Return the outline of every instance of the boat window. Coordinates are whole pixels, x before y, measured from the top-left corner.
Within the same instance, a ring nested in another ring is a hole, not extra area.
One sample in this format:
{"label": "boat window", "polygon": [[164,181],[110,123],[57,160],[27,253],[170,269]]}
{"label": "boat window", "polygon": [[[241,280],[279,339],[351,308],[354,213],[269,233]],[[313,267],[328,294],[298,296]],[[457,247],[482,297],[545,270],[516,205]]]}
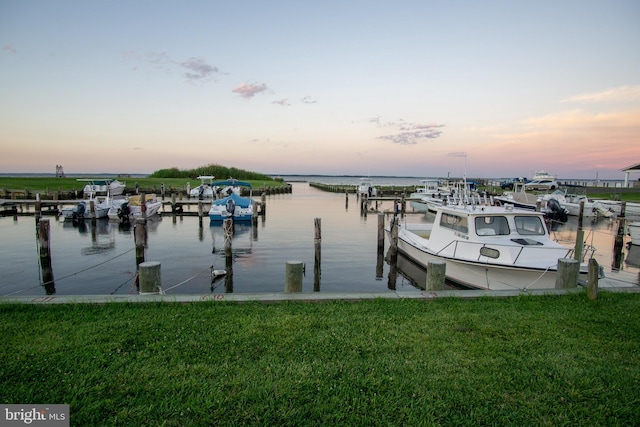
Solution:
{"label": "boat window", "polygon": [[443,212],[441,217],[440,226],[464,233],[468,233],[468,225],[467,218]]}
{"label": "boat window", "polygon": [[487,257],[496,259],[500,257],[500,252],[496,249],[490,248],[485,246],[485,247],[480,248],[480,254]]}
{"label": "boat window", "polygon": [[516,216],[515,221],[517,232],[522,235],[545,235],[545,228],[540,218],[536,216]]}
{"label": "boat window", "polygon": [[476,234],[480,236],[499,235],[510,235],[510,230],[508,224],[507,218],[503,216],[480,216],[475,218],[475,222]]}

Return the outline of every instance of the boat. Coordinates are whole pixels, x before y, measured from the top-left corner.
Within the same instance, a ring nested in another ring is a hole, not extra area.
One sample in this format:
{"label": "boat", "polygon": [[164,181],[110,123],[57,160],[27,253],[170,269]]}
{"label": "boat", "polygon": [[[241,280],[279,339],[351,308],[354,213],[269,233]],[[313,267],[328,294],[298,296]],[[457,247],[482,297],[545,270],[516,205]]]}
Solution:
{"label": "boat", "polygon": [[533,175],[532,180],[542,180],[544,179],[557,180],[557,176],[549,174],[547,171],[541,170],[543,171],[536,171]]}
{"label": "boat", "polygon": [[[462,286],[490,290],[508,290],[547,289],[554,288],[559,259],[572,257],[573,250],[551,239],[543,214],[535,211],[516,208],[512,205],[496,206],[438,206],[433,223],[398,223],[398,251],[426,268],[430,261],[446,261],[446,279]],[[588,280],[588,266],[584,263],[580,263],[579,280]],[[386,226],[386,232],[390,236],[392,226]],[[584,252],[595,252],[592,247]]]}
{"label": "boat", "polygon": [[554,198],[542,199],[540,196],[529,193],[523,190],[503,193],[503,195],[494,197],[495,204],[511,205],[519,209],[538,211],[543,213],[546,218],[552,221],[567,222],[569,213],[559,201]]}
{"label": "boat", "polygon": [[[96,218],[97,219],[106,218],[110,209],[112,206],[112,198],[108,196],[103,197],[92,197],[89,199],[80,201],[76,206],[64,208],[60,210],[59,217],[63,220],[79,220]],[[93,213],[91,211],[91,202],[94,208]]]}
{"label": "boat", "polygon": [[601,202],[590,200],[586,195],[580,194],[573,194],[560,190],[555,190],[553,193],[544,195],[539,199],[545,203],[552,199],[557,200],[570,216],[580,216],[580,204],[584,202],[583,217],[601,217],[610,218],[615,216],[613,209],[605,207]]}
{"label": "boat", "polygon": [[230,179],[229,180],[214,182],[212,186],[223,188],[221,192],[222,197],[213,201],[209,213],[210,220],[216,222],[223,221],[230,218],[236,221],[251,221],[253,217],[254,205],[254,200],[250,197],[245,197],[240,194],[242,188],[251,188],[251,183]]}
{"label": "boat", "polygon": [[371,178],[365,177],[360,178],[360,184],[356,186],[357,197],[363,196],[374,197],[377,195],[377,189],[373,186]]}
{"label": "boat", "polygon": [[111,207],[108,212],[109,219],[116,220],[120,220],[124,222],[129,222],[135,219],[149,217],[158,214],[162,206],[162,202],[156,198],[156,194],[146,194],[144,206],[145,208],[144,213],[142,207],[142,195],[134,195],[123,198],[114,198]]}
{"label": "boat", "polygon": [[417,188],[416,191],[409,195],[410,205],[415,212],[426,212],[428,209],[428,201],[440,201],[440,205],[442,199],[452,194],[451,188],[441,186],[439,180],[435,179],[421,179],[422,186]]}
{"label": "boat", "polygon": [[205,199],[209,199],[214,198],[215,192],[212,183],[215,176],[199,176],[196,178],[201,180],[201,184],[198,186],[190,189],[189,194],[191,198]]}
{"label": "boat", "polygon": [[93,197],[99,195],[103,195],[118,196],[123,194],[126,186],[126,184],[117,180],[105,179],[77,179],[79,181],[88,183],[83,188],[83,192],[84,196]]}
{"label": "boat", "polygon": [[631,244],[634,245],[640,245],[640,221],[635,221],[627,223],[627,227],[628,233],[631,239]]}

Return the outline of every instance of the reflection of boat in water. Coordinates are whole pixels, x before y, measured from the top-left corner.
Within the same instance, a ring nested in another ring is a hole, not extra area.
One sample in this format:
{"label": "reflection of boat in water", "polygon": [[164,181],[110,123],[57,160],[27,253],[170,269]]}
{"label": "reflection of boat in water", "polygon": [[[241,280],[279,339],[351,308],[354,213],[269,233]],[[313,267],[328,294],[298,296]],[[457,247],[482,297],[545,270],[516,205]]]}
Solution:
{"label": "reflection of boat in water", "polygon": [[[400,252],[397,257],[397,263],[398,273],[407,280],[408,280],[411,285],[418,289],[422,290],[426,290],[427,273],[426,269],[413,261]],[[451,282],[446,282],[445,287],[447,289],[469,289]]]}

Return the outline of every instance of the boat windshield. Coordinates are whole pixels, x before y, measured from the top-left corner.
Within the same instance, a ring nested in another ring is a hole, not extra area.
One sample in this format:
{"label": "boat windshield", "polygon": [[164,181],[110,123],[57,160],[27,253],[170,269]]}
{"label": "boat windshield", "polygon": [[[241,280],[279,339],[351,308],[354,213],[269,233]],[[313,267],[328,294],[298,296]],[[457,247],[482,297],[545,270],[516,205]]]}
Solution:
{"label": "boat windshield", "polygon": [[463,233],[468,233],[468,225],[466,217],[459,216],[447,213],[442,213],[440,224],[443,227],[447,228]]}
{"label": "boat windshield", "polygon": [[545,235],[545,228],[540,218],[536,216],[515,216],[515,221],[517,232],[522,235]]}
{"label": "boat windshield", "polygon": [[503,235],[510,235],[510,229],[508,223],[507,218],[503,216],[480,216],[475,218],[475,222],[476,234],[480,236]]}

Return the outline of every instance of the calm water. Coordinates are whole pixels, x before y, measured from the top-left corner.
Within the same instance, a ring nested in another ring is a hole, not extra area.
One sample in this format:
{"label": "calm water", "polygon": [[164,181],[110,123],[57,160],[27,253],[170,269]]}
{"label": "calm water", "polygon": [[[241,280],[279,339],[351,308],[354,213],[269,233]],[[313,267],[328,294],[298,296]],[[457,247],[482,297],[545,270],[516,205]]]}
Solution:
{"label": "calm water", "polygon": [[[170,213],[149,221],[147,260],[160,262],[163,289],[169,294],[182,294],[280,292],[284,290],[285,267],[286,261],[302,261],[306,267],[302,291],[314,291],[314,218],[321,218],[321,292],[383,292],[389,290],[388,265],[379,263],[377,255],[377,214],[362,215],[354,195],[350,195],[348,204],[344,194],[329,193],[310,188],[307,183],[295,182],[292,194],[268,196],[267,201],[267,216],[259,219],[257,228],[237,225],[233,243],[232,276],[222,278],[211,284],[210,267],[227,270],[222,230],[219,225],[210,226],[208,218],[203,219],[201,228],[197,217],[172,217]],[[136,273],[133,229],[108,220],[99,220],[97,226],[74,227],[70,222],[60,222],[51,216],[51,255],[57,295],[124,294],[135,292],[132,281]],[[12,217],[0,218],[0,295],[43,295],[37,249],[34,217],[20,216],[15,221]],[[597,246],[596,258],[606,271],[611,271],[613,240],[617,223],[606,220],[595,222],[585,221],[587,243]],[[425,272],[400,259],[401,274],[396,281],[396,288],[413,287],[412,280],[424,284]],[[572,247],[578,221],[573,217],[569,223],[559,226],[554,232],[557,239]],[[628,249],[625,244],[622,269],[638,273],[638,246]],[[416,185],[415,180],[405,180],[407,185]],[[354,178],[343,183],[357,183],[358,179]],[[380,208],[392,209],[390,203]]]}

